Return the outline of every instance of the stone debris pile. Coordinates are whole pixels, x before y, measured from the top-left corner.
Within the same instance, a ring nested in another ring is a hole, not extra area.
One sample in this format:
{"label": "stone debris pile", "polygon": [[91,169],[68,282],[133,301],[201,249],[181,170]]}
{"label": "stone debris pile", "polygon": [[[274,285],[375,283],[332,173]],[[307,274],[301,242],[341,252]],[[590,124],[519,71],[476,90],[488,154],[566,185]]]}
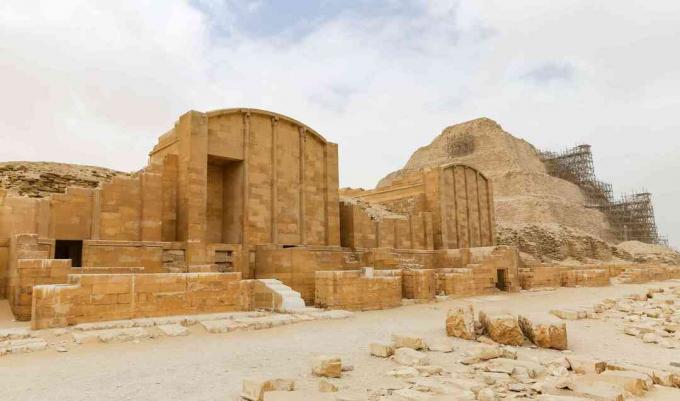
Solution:
{"label": "stone debris pile", "polygon": [[568,346],[566,325],[562,322],[547,315],[543,316],[535,315],[522,315],[518,316],[505,312],[488,313],[483,311],[479,311],[479,319],[475,320],[474,310],[472,306],[454,308],[448,311],[446,319],[446,332],[448,336],[470,340],[487,341],[507,345],[522,346],[527,340],[540,348],[551,348],[564,351]]}
{"label": "stone debris pile", "polygon": [[18,328],[0,329],[0,356],[15,353],[21,353],[53,349],[59,352],[67,352],[69,347],[95,342],[106,343],[118,343],[145,340],[164,337],[187,336],[194,330],[204,330],[210,333],[226,333],[237,330],[259,330],[309,321],[327,319],[343,319],[351,317],[353,313],[340,310],[326,311],[313,308],[307,308],[296,313],[287,314],[255,311],[256,312],[237,312],[197,315],[189,315],[134,319],[80,324],[64,329],[31,330],[27,328]]}

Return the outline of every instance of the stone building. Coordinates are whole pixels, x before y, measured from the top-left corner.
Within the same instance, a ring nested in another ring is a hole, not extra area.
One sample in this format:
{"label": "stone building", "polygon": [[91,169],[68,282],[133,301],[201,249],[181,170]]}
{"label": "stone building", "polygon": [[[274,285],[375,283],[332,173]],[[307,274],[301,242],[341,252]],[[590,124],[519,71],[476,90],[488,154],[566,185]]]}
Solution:
{"label": "stone building", "polygon": [[[494,247],[493,193],[490,182],[482,173],[463,165],[448,165],[416,172],[386,188],[368,191],[343,190],[342,203],[338,186],[338,147],[309,127],[284,115],[256,109],[227,109],[204,113],[191,111],[183,115],[150,152],[148,167],[128,177],[116,177],[94,189],[69,187],[65,193],[45,198],[18,197],[0,192],[0,295],[6,296],[16,317],[25,321],[40,315],[46,326],[115,318],[251,308],[256,288],[251,279],[275,278],[296,290],[309,305],[327,296],[316,293],[316,280],[325,280],[319,291],[336,291],[325,277],[316,278],[318,271],[347,271],[369,266],[382,270],[429,270],[427,298],[452,286],[434,286],[437,269],[456,269],[450,280],[465,280],[465,290],[471,293],[517,289],[517,252],[511,248]],[[417,277],[398,273],[411,294]],[[370,215],[372,207],[386,212],[381,215]],[[143,278],[146,293],[134,284]],[[379,293],[372,298],[386,306]],[[371,309],[370,303],[359,308]]]}

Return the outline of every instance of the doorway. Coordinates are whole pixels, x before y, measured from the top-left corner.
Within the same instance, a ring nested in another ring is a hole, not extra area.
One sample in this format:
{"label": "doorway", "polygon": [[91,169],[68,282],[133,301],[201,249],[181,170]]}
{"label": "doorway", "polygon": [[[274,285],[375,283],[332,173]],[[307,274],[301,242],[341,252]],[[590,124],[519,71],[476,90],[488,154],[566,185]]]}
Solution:
{"label": "doorway", "polygon": [[71,259],[72,263],[72,267],[82,267],[82,256],[83,240],[55,240],[55,259]]}
{"label": "doorway", "polygon": [[496,288],[500,290],[501,291],[507,291],[507,269],[496,269],[497,277],[496,284]]}

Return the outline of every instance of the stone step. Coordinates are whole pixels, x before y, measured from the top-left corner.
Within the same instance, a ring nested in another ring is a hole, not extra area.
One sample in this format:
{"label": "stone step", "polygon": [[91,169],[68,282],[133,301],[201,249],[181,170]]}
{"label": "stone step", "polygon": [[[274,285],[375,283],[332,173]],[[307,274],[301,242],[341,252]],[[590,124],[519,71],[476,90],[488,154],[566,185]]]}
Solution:
{"label": "stone step", "polygon": [[266,289],[272,293],[273,297],[273,301],[272,310],[279,312],[295,312],[304,309],[306,306],[300,294],[284,284],[280,280],[274,279],[260,279],[258,280]]}

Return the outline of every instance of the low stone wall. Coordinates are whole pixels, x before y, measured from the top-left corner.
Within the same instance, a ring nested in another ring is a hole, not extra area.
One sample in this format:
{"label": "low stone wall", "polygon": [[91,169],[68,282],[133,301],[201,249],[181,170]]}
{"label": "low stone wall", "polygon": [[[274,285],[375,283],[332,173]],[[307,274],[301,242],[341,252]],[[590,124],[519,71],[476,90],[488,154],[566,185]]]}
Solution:
{"label": "low stone wall", "polygon": [[33,288],[32,309],[32,328],[37,329],[52,327],[63,327],[85,322],[101,321],[184,314],[212,313],[250,309],[250,283],[241,279],[241,273],[162,273],[160,274],[77,274],[69,275],[69,283],[60,285],[38,285]]}
{"label": "low stone wall", "polygon": [[434,299],[437,288],[437,279],[436,270],[432,269],[404,269],[402,272],[402,294],[403,298],[411,299],[426,300]]}
{"label": "low stone wall", "polygon": [[680,278],[680,267],[675,266],[640,265],[642,266],[628,268],[620,275],[621,281],[627,283],[644,283],[652,281],[662,281],[671,279]]}
{"label": "low stone wall", "polygon": [[520,269],[519,277],[521,288],[526,290],[536,288],[549,288],[547,287],[556,288],[562,286],[562,276],[566,268],[557,266],[537,266],[533,267]]}
{"label": "low stone wall", "polygon": [[397,270],[382,270],[374,271],[372,277],[368,275],[364,276],[358,269],[350,271],[318,271],[315,275],[315,303],[317,307],[333,309],[358,310],[370,310],[391,308],[401,306],[402,292],[402,281],[401,272]]}
{"label": "low stone wall", "polygon": [[575,269],[564,271],[562,277],[562,285],[565,287],[598,287],[610,285],[609,271],[606,269]]}
{"label": "low stone wall", "polygon": [[462,297],[475,295],[474,275],[473,274],[472,269],[462,268],[457,268],[453,269],[440,269],[437,273],[437,293],[446,295],[450,297]]}
{"label": "low stone wall", "polygon": [[8,298],[11,309],[16,319],[22,321],[27,321],[31,319],[31,314],[32,294],[36,285],[54,284],[65,283],[68,275],[72,270],[70,259],[61,260],[57,259],[17,259],[15,265],[15,269],[13,269],[9,278],[8,293]]}

